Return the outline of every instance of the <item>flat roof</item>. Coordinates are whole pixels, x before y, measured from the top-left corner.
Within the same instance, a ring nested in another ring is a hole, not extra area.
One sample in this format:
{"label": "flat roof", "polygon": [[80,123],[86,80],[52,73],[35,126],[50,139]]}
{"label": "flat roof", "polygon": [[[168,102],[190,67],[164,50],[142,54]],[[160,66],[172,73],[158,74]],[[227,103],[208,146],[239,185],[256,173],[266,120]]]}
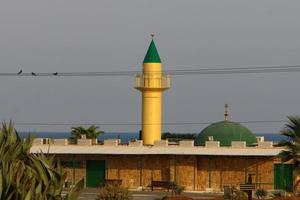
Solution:
{"label": "flat roof", "polygon": [[114,146],[102,145],[94,145],[90,146],[76,145],[33,145],[30,150],[31,153],[40,153],[42,152],[46,154],[88,154],[111,155],[202,155],[225,156],[275,156],[284,149],[276,147],[271,148],[267,148],[249,147],[243,148],[221,147],[212,148],[200,146],[191,147],[171,146],[136,146],[138,147],[123,145]]}

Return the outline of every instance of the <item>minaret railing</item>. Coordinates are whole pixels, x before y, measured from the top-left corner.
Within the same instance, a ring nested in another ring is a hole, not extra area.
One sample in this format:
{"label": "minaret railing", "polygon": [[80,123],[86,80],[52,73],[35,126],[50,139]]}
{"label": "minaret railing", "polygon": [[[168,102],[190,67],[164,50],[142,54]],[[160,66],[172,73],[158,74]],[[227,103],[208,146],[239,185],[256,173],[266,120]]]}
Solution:
{"label": "minaret railing", "polygon": [[140,89],[148,89],[146,88],[153,89],[166,89],[170,88],[170,76],[168,75],[162,75],[136,74],[134,77],[134,82],[133,84],[135,88]]}

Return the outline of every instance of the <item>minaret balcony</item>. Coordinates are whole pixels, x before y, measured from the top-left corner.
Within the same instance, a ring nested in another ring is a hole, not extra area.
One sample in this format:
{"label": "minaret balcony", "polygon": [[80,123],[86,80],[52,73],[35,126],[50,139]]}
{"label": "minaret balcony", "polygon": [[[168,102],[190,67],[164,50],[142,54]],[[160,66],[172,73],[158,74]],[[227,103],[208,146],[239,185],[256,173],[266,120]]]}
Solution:
{"label": "minaret balcony", "polygon": [[153,90],[165,90],[170,88],[170,76],[168,75],[146,75],[143,74],[139,75],[135,75],[134,80],[134,84],[133,82],[134,88],[135,88],[139,90],[148,90],[146,89]]}

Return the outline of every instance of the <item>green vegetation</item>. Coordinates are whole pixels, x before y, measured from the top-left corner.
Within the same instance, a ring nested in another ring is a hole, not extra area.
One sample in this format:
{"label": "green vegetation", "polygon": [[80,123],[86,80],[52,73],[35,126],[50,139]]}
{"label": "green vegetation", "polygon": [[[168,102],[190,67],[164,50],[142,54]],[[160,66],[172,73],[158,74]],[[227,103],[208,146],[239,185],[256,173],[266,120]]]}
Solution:
{"label": "green vegetation", "polygon": [[98,131],[99,127],[97,126],[93,125],[87,128],[81,126],[77,127],[72,127],[71,130],[71,135],[72,135],[70,139],[78,139],[82,138],[83,135],[85,135],[87,139],[96,139],[99,135],[104,133],[103,131],[99,130]]}
{"label": "green vegetation", "polygon": [[271,194],[275,197],[284,197],[284,191],[280,190],[276,190]]}
{"label": "green vegetation", "polygon": [[230,187],[229,189],[228,187],[228,192],[224,193],[224,199],[229,200],[247,200],[248,198],[247,194],[244,192],[239,190],[235,187]]}
{"label": "green vegetation", "polygon": [[177,142],[181,140],[193,140],[195,139],[197,135],[196,134],[186,133],[188,134],[179,133],[181,134],[177,133],[171,133],[167,132],[162,134],[162,139],[165,139],[163,140],[168,139],[170,141]]}
{"label": "green vegetation", "polygon": [[255,196],[259,199],[265,199],[267,197],[268,193],[265,189],[257,189],[255,192]]}
{"label": "green vegetation", "polygon": [[176,195],[181,195],[185,188],[184,186],[179,185],[176,183],[174,183],[173,189],[173,193]]}
{"label": "green vegetation", "polygon": [[128,189],[123,187],[118,184],[110,184],[100,188],[97,198],[95,199],[98,200],[132,200],[133,198],[132,194],[131,193]]}
{"label": "green vegetation", "polygon": [[3,123],[0,132],[0,158],[1,156],[0,165],[0,200],[45,200],[59,199],[74,200],[79,196],[79,191],[84,187],[84,180],[79,181],[72,190],[68,193],[66,197],[62,199],[62,191],[64,183],[66,179],[66,173],[64,173],[60,163],[54,160],[54,157],[49,157],[42,153],[38,154],[31,154],[30,149],[32,145],[32,138],[29,137],[23,141],[14,128],[12,123],[7,124]]}
{"label": "green vegetation", "polygon": [[[294,172],[293,176],[295,181],[295,177],[300,174],[300,156],[299,158],[300,152],[300,117],[298,116],[290,116],[292,117],[288,117],[289,121],[285,126],[285,127],[281,132],[281,134],[287,137],[288,137],[288,139],[279,143],[278,146],[281,146],[286,147],[287,150],[284,150],[280,152],[279,156],[282,160],[282,162],[291,161],[293,161],[294,167]],[[294,186],[295,188],[300,185],[300,180],[298,180],[295,184]]]}

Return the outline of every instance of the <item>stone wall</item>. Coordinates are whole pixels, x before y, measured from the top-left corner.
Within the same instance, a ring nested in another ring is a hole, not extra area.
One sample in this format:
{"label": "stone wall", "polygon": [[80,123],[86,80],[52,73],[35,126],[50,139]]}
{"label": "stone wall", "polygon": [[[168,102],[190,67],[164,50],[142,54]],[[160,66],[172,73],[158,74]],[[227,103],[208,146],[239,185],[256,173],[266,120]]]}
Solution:
{"label": "stone wall", "polygon": [[198,172],[197,170],[198,175],[197,178],[198,182],[197,186],[197,190],[205,190],[209,189],[217,191],[222,189],[226,186],[239,186],[239,184],[247,182],[247,177],[249,173],[253,174],[253,182],[257,183],[257,187],[267,189],[273,189],[274,177],[274,172],[273,165],[274,161],[272,157],[245,157],[211,156],[205,157],[200,155],[197,160]]}
{"label": "stone wall", "polygon": [[197,162],[197,157],[195,156],[187,156],[179,155],[181,156],[176,156],[172,159],[175,159],[175,170],[176,168],[175,182],[186,187],[184,188],[187,190],[195,190],[196,184],[196,176],[197,178],[196,172],[195,172],[197,168],[195,166],[196,160]]}
{"label": "stone wall", "polygon": [[[218,191],[222,190],[224,186],[237,186],[247,180],[247,173],[254,173],[253,182],[256,182],[258,187],[268,189],[273,189],[274,175],[273,164],[275,160],[271,157],[254,157],[222,156],[207,156],[167,155],[56,155],[56,158],[62,161],[65,165],[65,169],[68,175],[68,181],[73,182],[73,174],[75,174],[75,182],[86,177],[86,160],[106,160],[106,179],[122,179],[122,183],[125,187],[136,188],[141,186],[146,187],[150,186],[152,180],[157,181],[174,181],[181,185],[185,186],[186,190],[198,190],[203,191],[207,190]],[[74,160],[77,164],[74,169],[72,164]]]}

